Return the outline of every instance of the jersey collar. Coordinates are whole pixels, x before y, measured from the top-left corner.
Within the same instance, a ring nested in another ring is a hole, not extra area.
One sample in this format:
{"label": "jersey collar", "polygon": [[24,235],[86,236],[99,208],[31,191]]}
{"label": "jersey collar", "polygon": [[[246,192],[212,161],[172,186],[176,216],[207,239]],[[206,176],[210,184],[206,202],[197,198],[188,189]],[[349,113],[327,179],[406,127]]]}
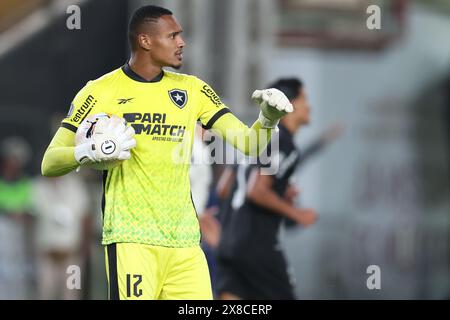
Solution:
{"label": "jersey collar", "polygon": [[149,83],[153,83],[161,81],[164,75],[164,71],[160,71],[162,72],[154,78],[150,80],[147,80],[142,77],[133,71],[127,62],[126,64],[121,67],[122,71],[130,78],[136,81],[140,82]]}

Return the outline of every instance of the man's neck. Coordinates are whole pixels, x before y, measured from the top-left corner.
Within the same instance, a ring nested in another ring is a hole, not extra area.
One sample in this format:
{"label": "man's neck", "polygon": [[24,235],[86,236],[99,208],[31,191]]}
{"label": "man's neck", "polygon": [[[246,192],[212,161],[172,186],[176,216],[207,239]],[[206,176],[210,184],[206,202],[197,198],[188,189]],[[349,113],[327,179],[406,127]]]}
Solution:
{"label": "man's neck", "polygon": [[162,67],[154,65],[152,61],[146,56],[138,52],[134,52],[129,61],[129,65],[132,70],[137,74],[146,80],[150,81],[156,77],[162,72]]}

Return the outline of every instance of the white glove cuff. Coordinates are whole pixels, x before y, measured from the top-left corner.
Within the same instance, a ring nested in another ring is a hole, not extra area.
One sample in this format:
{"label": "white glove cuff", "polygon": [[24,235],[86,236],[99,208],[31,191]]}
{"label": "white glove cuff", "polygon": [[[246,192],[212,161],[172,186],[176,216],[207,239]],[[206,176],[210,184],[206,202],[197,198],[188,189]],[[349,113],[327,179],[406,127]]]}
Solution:
{"label": "white glove cuff", "polygon": [[79,145],[74,148],[74,155],[76,160],[79,164],[83,164],[88,163],[88,162],[93,160],[91,154],[91,144],[89,143],[84,143],[80,145]]}
{"label": "white glove cuff", "polygon": [[261,111],[260,111],[258,119],[260,123],[261,123],[263,128],[270,129],[277,129],[277,126],[279,122],[279,119],[275,120],[270,120],[265,117]]}

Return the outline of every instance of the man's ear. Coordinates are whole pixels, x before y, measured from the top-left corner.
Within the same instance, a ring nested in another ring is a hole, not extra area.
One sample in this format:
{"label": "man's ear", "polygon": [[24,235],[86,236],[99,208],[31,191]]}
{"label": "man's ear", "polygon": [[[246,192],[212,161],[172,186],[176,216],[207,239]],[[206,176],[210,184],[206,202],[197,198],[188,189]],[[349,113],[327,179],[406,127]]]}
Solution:
{"label": "man's ear", "polygon": [[138,37],[138,42],[140,47],[147,51],[148,51],[151,49],[152,43],[151,38],[149,35],[145,34],[139,34]]}

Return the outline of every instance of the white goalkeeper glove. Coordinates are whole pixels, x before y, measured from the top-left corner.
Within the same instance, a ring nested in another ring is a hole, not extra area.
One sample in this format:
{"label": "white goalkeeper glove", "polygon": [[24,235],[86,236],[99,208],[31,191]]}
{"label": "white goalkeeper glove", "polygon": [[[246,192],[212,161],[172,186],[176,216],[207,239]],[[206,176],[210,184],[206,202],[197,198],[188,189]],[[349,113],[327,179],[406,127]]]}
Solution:
{"label": "white goalkeeper glove", "polygon": [[293,107],[289,100],[283,92],[275,88],[268,88],[270,89],[259,90],[255,90],[252,95],[252,100],[259,105],[261,110],[258,118],[264,128],[275,128],[278,123],[280,118],[289,113],[293,111]]}
{"label": "white goalkeeper glove", "polygon": [[99,162],[117,160],[126,160],[131,158],[130,149],[136,146],[136,141],[134,137],[135,132],[132,126],[126,126],[124,119],[114,116],[110,117],[112,118],[99,119],[92,135],[87,141],[75,147],[74,155],[78,163],[83,164],[91,162]]}

